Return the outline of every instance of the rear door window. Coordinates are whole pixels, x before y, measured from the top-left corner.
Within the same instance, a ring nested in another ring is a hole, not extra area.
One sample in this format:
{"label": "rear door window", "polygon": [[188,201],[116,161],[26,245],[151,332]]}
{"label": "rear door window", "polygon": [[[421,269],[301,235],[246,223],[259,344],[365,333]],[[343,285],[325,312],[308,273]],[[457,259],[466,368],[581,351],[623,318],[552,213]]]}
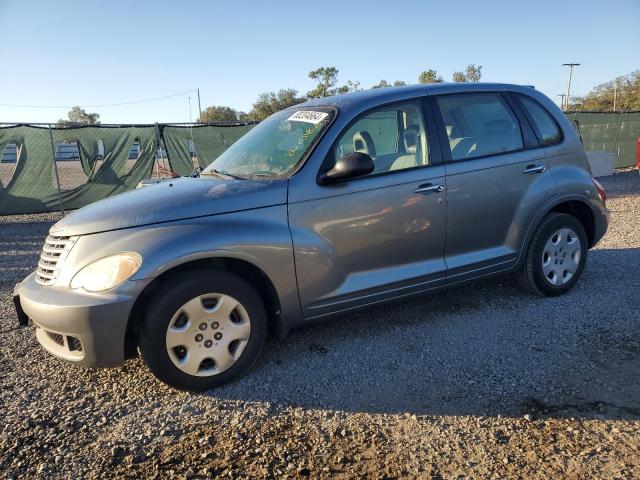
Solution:
{"label": "rear door window", "polygon": [[471,93],[469,94],[457,94],[437,96],[436,100],[443,119],[453,160],[464,160],[496,154],[519,150],[524,147],[522,133],[517,118],[500,93]]}
{"label": "rear door window", "polygon": [[561,129],[548,111],[536,101],[524,95],[519,95],[521,103],[528,113],[535,128],[541,144],[547,145],[559,142],[563,137]]}

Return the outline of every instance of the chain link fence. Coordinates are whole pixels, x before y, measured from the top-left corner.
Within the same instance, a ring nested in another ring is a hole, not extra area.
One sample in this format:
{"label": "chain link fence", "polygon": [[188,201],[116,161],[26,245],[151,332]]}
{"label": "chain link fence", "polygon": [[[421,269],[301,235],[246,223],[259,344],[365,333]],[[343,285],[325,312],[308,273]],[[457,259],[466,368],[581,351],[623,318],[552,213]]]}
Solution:
{"label": "chain link fence", "polygon": [[108,125],[61,127],[49,124],[0,124],[0,215],[50,212],[78,208],[100,199],[135,188],[140,181],[190,175],[194,170],[205,167],[258,122],[243,123],[122,125]]}

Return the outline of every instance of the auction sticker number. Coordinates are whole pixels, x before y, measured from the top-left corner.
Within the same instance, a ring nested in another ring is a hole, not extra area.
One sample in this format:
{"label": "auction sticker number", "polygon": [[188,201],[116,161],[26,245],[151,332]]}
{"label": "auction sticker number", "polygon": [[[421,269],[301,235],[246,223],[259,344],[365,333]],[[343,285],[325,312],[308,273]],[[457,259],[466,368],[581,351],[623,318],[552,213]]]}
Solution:
{"label": "auction sticker number", "polygon": [[323,112],[303,110],[299,110],[289,117],[286,121],[294,121],[305,122],[315,124],[322,122],[328,115],[328,113]]}

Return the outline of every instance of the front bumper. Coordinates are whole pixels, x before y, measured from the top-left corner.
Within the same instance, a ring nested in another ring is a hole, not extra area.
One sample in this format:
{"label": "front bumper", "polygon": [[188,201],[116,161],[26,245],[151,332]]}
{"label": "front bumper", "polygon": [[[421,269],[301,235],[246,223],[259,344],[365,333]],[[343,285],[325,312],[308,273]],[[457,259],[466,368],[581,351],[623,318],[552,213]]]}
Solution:
{"label": "front bumper", "polygon": [[64,288],[42,286],[35,281],[35,275],[31,274],[15,287],[14,295],[19,297],[20,306],[37,327],[36,338],[43,348],[56,357],[90,367],[110,367],[122,364],[125,358],[125,336],[128,319],[137,296],[147,284],[145,280],[129,281],[115,291],[102,294],[88,294]]}

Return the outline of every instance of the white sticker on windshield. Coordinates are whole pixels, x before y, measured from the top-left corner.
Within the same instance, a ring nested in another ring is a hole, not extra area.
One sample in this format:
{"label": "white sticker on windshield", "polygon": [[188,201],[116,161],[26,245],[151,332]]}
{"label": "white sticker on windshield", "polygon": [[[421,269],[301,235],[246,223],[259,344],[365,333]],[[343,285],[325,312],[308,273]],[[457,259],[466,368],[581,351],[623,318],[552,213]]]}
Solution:
{"label": "white sticker on windshield", "polygon": [[328,113],[323,112],[303,110],[299,110],[289,117],[286,121],[296,121],[317,124],[324,120],[328,115]]}

